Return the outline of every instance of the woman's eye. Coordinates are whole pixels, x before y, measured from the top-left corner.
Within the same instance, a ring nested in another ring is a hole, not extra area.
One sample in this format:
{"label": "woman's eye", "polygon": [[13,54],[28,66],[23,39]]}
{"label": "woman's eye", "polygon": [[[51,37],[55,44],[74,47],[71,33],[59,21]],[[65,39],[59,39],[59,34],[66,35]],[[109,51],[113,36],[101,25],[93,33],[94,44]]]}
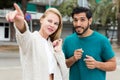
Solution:
{"label": "woman's eye", "polygon": [[48,22],[52,23],[52,20],[48,20]]}
{"label": "woman's eye", "polygon": [[54,24],[58,26],[59,24],[60,23],[56,23]]}

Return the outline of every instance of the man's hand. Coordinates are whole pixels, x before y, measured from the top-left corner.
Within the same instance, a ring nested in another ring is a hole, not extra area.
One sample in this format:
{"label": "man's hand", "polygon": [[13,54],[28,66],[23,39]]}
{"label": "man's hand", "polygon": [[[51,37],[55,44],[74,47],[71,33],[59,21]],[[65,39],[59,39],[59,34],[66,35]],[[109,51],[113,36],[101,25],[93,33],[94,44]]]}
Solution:
{"label": "man's hand", "polygon": [[74,51],[74,58],[76,61],[80,59],[81,59],[83,51],[82,49],[78,49]]}
{"label": "man's hand", "polygon": [[86,64],[86,65],[89,69],[93,69],[96,68],[96,63],[97,61],[91,56],[86,55],[86,58],[84,60]]}

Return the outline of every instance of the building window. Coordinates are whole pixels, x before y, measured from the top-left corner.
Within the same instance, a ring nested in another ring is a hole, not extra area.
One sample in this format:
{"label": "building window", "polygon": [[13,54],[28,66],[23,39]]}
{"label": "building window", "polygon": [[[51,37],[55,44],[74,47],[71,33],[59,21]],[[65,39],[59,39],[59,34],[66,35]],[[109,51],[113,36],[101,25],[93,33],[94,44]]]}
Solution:
{"label": "building window", "polygon": [[3,26],[3,23],[0,23],[0,26]]}
{"label": "building window", "polygon": [[5,27],[4,31],[5,29],[5,32],[4,37],[7,38],[9,38],[9,28],[7,27]]}
{"label": "building window", "polygon": [[5,26],[9,26],[9,23],[5,23]]}
{"label": "building window", "polygon": [[37,12],[44,13],[46,9],[45,6],[37,6]]}

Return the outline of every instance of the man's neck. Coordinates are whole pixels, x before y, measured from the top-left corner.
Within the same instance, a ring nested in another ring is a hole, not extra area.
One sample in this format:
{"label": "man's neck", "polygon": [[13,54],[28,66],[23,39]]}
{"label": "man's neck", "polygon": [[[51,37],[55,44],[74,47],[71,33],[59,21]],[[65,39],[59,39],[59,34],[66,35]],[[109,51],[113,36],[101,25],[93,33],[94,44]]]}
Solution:
{"label": "man's neck", "polygon": [[83,37],[85,37],[90,36],[93,32],[93,30],[89,29],[83,34],[78,36]]}

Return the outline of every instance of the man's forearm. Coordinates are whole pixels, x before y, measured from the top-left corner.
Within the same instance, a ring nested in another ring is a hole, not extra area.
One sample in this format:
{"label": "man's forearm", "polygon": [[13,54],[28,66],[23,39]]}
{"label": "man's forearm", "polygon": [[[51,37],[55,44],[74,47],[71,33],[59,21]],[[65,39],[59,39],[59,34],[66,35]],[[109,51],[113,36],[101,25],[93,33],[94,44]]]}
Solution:
{"label": "man's forearm", "polygon": [[106,62],[98,62],[97,60],[96,64],[96,68],[97,68],[104,71],[114,71],[116,68],[116,62],[115,58],[113,58],[111,59]]}
{"label": "man's forearm", "polygon": [[66,64],[69,69],[76,61],[76,58],[75,60],[74,56],[71,57],[67,59],[66,60]]}

